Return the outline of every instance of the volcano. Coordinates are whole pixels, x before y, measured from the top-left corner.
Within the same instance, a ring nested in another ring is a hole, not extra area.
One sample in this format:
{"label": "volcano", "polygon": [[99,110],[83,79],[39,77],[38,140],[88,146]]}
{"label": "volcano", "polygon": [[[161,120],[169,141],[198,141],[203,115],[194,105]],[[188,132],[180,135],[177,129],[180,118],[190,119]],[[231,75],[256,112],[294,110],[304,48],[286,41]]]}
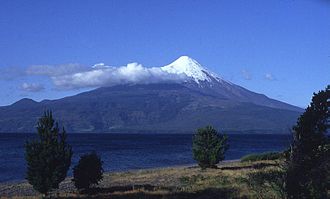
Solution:
{"label": "volcano", "polygon": [[65,127],[69,133],[186,133],[192,133],[198,128],[207,125],[212,125],[224,133],[289,133],[289,130],[303,110],[298,107],[272,99],[262,94],[256,93],[225,80],[201,65],[195,60],[187,56],[182,56],[173,62],[163,67],[159,67],[162,72],[185,77],[180,81],[156,82],[146,84],[134,83],[128,83],[106,87],[102,87],[86,92],[56,100],[47,100],[36,102],[30,99],[23,99],[9,106],[0,107],[0,133],[34,132],[37,120],[45,110],[52,110],[60,125]]}

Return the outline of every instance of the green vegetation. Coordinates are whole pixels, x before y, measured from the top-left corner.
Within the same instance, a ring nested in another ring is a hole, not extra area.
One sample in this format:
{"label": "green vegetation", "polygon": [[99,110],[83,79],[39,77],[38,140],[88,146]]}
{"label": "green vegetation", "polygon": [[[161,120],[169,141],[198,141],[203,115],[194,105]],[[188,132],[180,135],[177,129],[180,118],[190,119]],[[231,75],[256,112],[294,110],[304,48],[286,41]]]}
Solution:
{"label": "green vegetation", "polygon": [[[209,168],[202,170],[197,166],[188,166],[153,169],[130,171],[105,173],[102,180],[97,187],[91,188],[90,192],[86,193],[82,193],[75,189],[74,184],[70,178],[61,183],[59,191],[55,194],[56,198],[99,198],[128,199],[205,199],[221,198],[226,199],[230,198],[243,199],[253,199],[258,198],[258,194],[251,186],[257,187],[257,185],[252,185],[249,182],[250,174],[259,172],[266,173],[279,170],[276,161],[267,161],[243,162],[237,162],[223,162],[217,166],[218,168]],[[31,185],[27,184],[23,182],[12,187],[7,197],[24,198],[40,198],[40,194],[33,192]],[[261,192],[266,196],[262,198],[269,198],[280,199],[276,191],[265,185],[259,188]],[[0,190],[7,190],[9,189],[3,188],[0,186]]]}
{"label": "green vegetation", "polygon": [[253,161],[270,160],[275,160],[284,158],[284,153],[282,152],[268,152],[264,153],[256,154],[251,154],[244,156],[241,158],[241,162]]}
{"label": "green vegetation", "polygon": [[97,152],[92,152],[92,153],[81,156],[79,161],[77,165],[73,168],[73,177],[72,181],[74,182],[75,187],[79,190],[83,190],[89,191],[91,185],[97,185],[99,182],[103,177],[103,171],[101,158],[95,153]]}
{"label": "green vegetation", "polygon": [[259,198],[272,197],[266,189],[271,189],[281,198],[329,198],[330,180],[330,137],[326,134],[329,127],[330,105],[330,85],[325,90],[314,94],[311,104],[307,107],[305,111],[298,119],[297,123],[293,128],[293,135],[294,139],[290,151],[281,154],[267,153],[258,155],[254,154],[242,158],[242,162],[266,159],[276,159],[284,157],[285,159],[284,163],[278,167],[278,171],[251,173],[248,179],[250,186],[256,193]]}
{"label": "green vegetation", "polygon": [[299,118],[296,125],[293,129],[294,140],[292,144],[290,156],[287,159],[285,166],[285,173],[286,171],[285,179],[287,198],[327,198],[327,193],[330,187],[330,138],[326,134],[329,127],[329,118],[330,114],[329,110],[330,100],[330,85],[325,90],[314,94],[311,104],[307,107],[305,111]]}
{"label": "green vegetation", "polygon": [[33,188],[41,193],[46,195],[53,189],[58,189],[60,183],[66,178],[67,172],[69,168],[71,163],[72,151],[71,146],[67,144],[66,139],[66,133],[63,127],[62,133],[59,132],[58,124],[53,119],[51,111],[47,111],[39,120],[37,127],[37,131],[39,139],[26,143],[26,152],[25,156],[27,164],[27,179],[29,183],[33,186]]}
{"label": "green vegetation", "polygon": [[[197,167],[182,167],[107,174],[104,178],[101,159],[95,152],[82,156],[78,164],[74,169],[74,178],[65,182],[66,189],[58,191],[58,198],[88,198],[92,196],[81,194],[75,189],[69,189],[74,185],[78,190],[88,190],[88,194],[92,193],[94,198],[148,198],[152,199],[181,198],[284,198],[292,199],[299,198],[329,198],[330,180],[330,137],[326,134],[329,126],[330,85],[324,90],[314,95],[311,103],[298,119],[297,123],[293,128],[294,139],[290,150],[281,153],[273,152],[258,154],[251,154],[243,157],[240,162],[217,164],[224,159],[226,150],[230,147],[227,143],[227,136],[220,134],[211,126],[198,129],[193,138],[193,156],[202,170]],[[59,188],[59,183],[63,181],[70,166],[72,153],[71,147],[66,143],[66,134],[64,129],[60,134],[58,126],[54,121],[50,111],[40,118],[37,126],[39,140],[26,143],[27,179],[34,189],[41,193],[47,195],[51,190]],[[20,191],[28,188],[22,185],[17,187]],[[97,188],[90,185],[99,185]]]}
{"label": "green vegetation", "polygon": [[193,138],[193,155],[194,159],[198,162],[199,166],[203,169],[208,168],[214,168],[220,161],[224,160],[226,150],[230,147],[227,143],[228,138],[226,135],[218,134],[218,132],[211,126],[206,126],[208,127],[198,129],[196,133]]}
{"label": "green vegetation", "polygon": [[257,198],[285,198],[286,193],[285,195],[284,186],[285,188],[284,179],[284,174],[283,170],[279,170],[275,169],[273,170],[269,170],[267,171],[263,170],[255,172],[252,172],[247,175],[248,176],[246,180],[247,183],[253,192],[256,194]]}

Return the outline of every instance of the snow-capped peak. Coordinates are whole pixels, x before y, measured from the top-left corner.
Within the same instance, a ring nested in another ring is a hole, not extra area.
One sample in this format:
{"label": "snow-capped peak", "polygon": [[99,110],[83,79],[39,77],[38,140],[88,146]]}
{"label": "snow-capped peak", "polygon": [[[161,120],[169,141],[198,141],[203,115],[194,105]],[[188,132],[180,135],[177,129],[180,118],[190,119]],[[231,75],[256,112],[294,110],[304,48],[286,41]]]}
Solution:
{"label": "snow-capped peak", "polygon": [[217,80],[218,81],[222,79],[214,73],[211,72],[198,63],[196,60],[187,56],[182,56],[170,64],[165,66],[161,67],[162,70],[173,74],[184,74],[189,77],[191,77],[197,84],[201,81],[207,81],[212,82],[211,77]]}

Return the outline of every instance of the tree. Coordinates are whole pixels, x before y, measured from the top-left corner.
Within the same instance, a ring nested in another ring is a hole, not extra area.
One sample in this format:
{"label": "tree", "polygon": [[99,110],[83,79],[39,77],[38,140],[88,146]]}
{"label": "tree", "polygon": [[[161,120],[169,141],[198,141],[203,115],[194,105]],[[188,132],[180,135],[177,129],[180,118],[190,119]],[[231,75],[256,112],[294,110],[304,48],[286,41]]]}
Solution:
{"label": "tree", "polygon": [[33,141],[27,142],[25,146],[26,150],[25,158],[27,162],[27,176],[26,178],[33,188],[41,193],[47,195],[53,189],[58,189],[60,183],[65,179],[68,170],[71,164],[72,150],[71,146],[67,144],[66,137],[66,133],[64,127],[61,133],[59,131],[58,123],[55,123],[51,111],[46,111],[43,116],[39,120],[37,126],[38,139]]}
{"label": "tree", "polygon": [[211,126],[207,126],[204,128],[199,128],[193,138],[193,155],[194,159],[198,162],[199,166],[203,169],[208,168],[212,168],[216,167],[216,164],[223,160],[224,160],[226,150],[230,147],[227,143],[228,138],[226,135],[218,134],[218,132]]}
{"label": "tree", "polygon": [[75,177],[71,180],[74,182],[75,186],[78,190],[87,190],[89,189],[91,185],[96,184],[96,186],[103,177],[103,171],[101,158],[94,152],[92,152],[92,153],[81,156],[79,161],[77,165],[73,168],[73,177]]}
{"label": "tree", "polygon": [[285,180],[287,197],[290,198],[326,198],[330,183],[329,177],[330,175],[330,164],[329,166],[330,156],[330,142],[329,135],[326,134],[329,127],[329,123],[330,85],[325,90],[314,94],[312,101],[303,114],[298,119],[297,123],[293,128],[293,133],[294,139],[291,148],[290,156],[288,158],[285,166],[286,174]]}

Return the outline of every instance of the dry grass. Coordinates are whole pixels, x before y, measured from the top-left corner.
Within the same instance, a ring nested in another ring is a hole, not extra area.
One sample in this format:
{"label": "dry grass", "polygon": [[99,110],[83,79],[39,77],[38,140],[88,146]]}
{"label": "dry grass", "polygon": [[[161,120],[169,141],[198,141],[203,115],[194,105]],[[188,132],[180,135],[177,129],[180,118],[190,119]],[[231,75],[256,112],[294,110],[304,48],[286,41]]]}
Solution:
{"label": "dry grass", "polygon": [[[246,181],[249,173],[265,170],[273,170],[277,169],[275,161],[259,161],[257,162],[227,162],[220,165],[218,169],[212,169],[202,170],[196,166],[187,166],[133,171],[112,173],[106,173],[102,182],[94,189],[92,194],[88,195],[80,194],[74,189],[71,179],[67,179],[61,184],[58,192],[51,193],[53,197],[64,198],[116,198],[120,199],[125,198],[163,199],[168,198],[255,198],[255,194]],[[0,195],[4,198],[8,197],[13,198],[39,198],[42,196],[35,192],[27,182],[12,184],[0,185]]]}

